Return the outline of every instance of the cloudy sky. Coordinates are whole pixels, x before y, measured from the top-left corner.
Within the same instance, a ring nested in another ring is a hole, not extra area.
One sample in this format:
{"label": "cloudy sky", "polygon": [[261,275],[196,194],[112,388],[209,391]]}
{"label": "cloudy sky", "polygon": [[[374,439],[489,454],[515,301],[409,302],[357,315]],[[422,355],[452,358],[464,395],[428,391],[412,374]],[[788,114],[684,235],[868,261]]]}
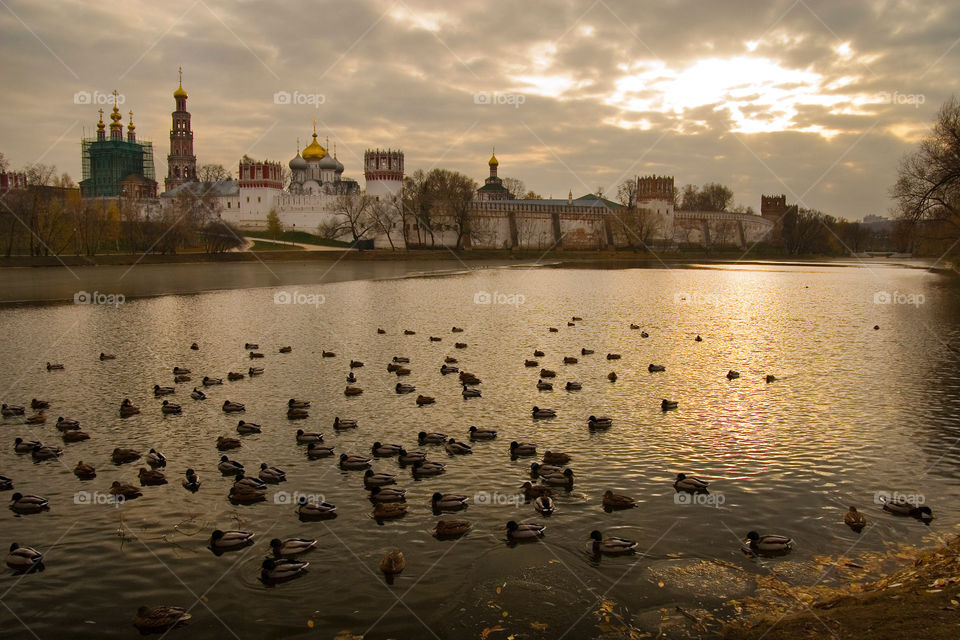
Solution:
{"label": "cloudy sky", "polygon": [[[879,0],[856,2],[825,0],[668,1],[420,2],[416,0],[91,2],[0,0],[0,87],[0,149],[14,167],[43,161],[80,179],[80,137],[95,130],[97,104],[78,104],[74,94],[87,91],[94,101],[117,88],[124,98],[123,113],[132,109],[139,137],[154,140],[158,179],[163,180],[178,64],[183,66],[199,161],[220,163],[234,171],[242,154],[288,162],[300,142],[309,141],[314,118],[321,138],[329,137],[350,176],[361,179],[364,148],[400,148],[405,152],[407,172],[438,166],[458,170],[482,182],[492,145],[496,145],[501,175],[518,178],[545,197],[614,189],[625,177],[655,173],[675,176],[677,184],[721,182],[733,188],[736,201],[759,209],[760,193],[786,193],[789,200],[849,219],[890,211],[888,193],[900,158],[925,134],[941,103],[958,91],[960,2]],[[276,103],[276,92],[289,92],[291,104]]]}

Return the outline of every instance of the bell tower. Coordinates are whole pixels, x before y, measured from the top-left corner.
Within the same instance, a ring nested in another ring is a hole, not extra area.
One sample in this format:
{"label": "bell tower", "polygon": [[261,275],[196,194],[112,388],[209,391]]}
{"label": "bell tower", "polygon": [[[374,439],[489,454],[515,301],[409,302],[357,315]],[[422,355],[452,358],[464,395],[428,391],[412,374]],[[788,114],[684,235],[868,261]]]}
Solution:
{"label": "bell tower", "polygon": [[170,133],[170,151],[168,155],[168,174],[165,180],[165,190],[168,191],[186,182],[196,181],[196,157],[193,150],[193,133],[191,127],[191,117],[186,108],[187,94],[182,85],[182,67],[179,67],[179,87],[173,92],[176,108],[172,115],[172,127]]}

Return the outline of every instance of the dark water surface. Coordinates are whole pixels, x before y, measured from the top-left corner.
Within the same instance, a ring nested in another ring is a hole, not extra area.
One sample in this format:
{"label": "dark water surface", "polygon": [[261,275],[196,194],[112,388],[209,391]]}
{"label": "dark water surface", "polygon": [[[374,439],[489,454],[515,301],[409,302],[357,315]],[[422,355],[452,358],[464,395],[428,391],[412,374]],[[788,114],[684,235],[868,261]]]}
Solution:
{"label": "dark water surface", "polygon": [[[391,273],[360,273],[321,284],[317,265],[284,276],[287,286],[270,288],[249,270],[195,271],[224,291],[128,299],[120,306],[53,304],[0,306],[2,402],[27,405],[34,396],[52,402],[47,425],[31,426],[7,417],[0,424],[0,469],[21,491],[49,498],[50,512],[22,517],[5,510],[0,543],[20,542],[47,553],[46,572],[22,576],[0,571],[0,635],[4,638],[135,638],[131,619],[140,604],[191,606],[192,622],[169,637],[327,638],[343,628],[370,638],[470,638],[500,624],[489,637],[589,638],[628,625],[656,633],[659,609],[713,607],[743,593],[729,581],[663,581],[664,570],[703,559],[725,561],[754,574],[786,560],[748,560],[738,542],[750,529],[793,536],[797,547],[788,560],[883,549],[888,542],[920,543],[932,531],[951,531],[960,520],[960,377],[952,345],[960,345],[960,308],[956,281],[917,268],[768,265],[689,269],[490,269],[465,274],[380,280]],[[411,510],[403,519],[376,523],[359,472],[340,471],[333,460],[308,461],[293,437],[296,429],[320,430],[337,452],[368,454],[373,441],[399,443],[448,464],[445,476],[416,481],[390,457],[374,461],[374,470],[396,473]],[[263,434],[242,437],[243,447],[228,454],[254,472],[262,460],[286,470],[288,482],[269,488],[267,503],[234,507],[226,498],[231,481],[217,473],[217,435],[235,436],[236,417],[219,410],[224,398],[246,403],[245,420],[262,424]],[[511,439],[572,454],[576,481],[572,491],[558,490],[558,511],[547,519],[515,497],[532,459],[509,459]],[[117,446],[164,451],[170,485],[143,488],[144,496],[121,506],[76,503],[77,492],[105,494],[113,480],[135,483],[140,464],[112,465],[109,453]],[[270,537],[318,537],[306,576],[268,588],[257,579]],[[435,491],[467,494],[472,504],[457,516],[475,524],[472,532],[457,541],[436,541],[429,497]],[[6,300],[67,298],[77,282],[70,274],[47,269],[31,284],[3,274]],[[440,431],[466,441],[469,425],[499,429],[496,441],[475,443],[473,455],[452,457],[436,446],[416,446],[417,431]],[[882,513],[873,496],[883,491],[922,495],[937,516],[931,526]],[[596,560],[584,552],[591,529],[637,540],[644,555]],[[128,292],[152,296],[196,266],[142,266]],[[284,495],[320,494],[337,506],[337,520],[300,523]],[[671,481],[680,470],[710,479],[714,505],[676,503]],[[214,556],[206,546],[213,528],[252,530],[258,542],[249,551]],[[392,391],[397,379],[385,366],[394,354],[411,358],[409,382],[438,402],[425,408]],[[194,382],[176,386],[182,416],[162,416],[151,386],[171,384],[174,365],[192,368]],[[463,400],[455,377],[438,374],[446,354],[482,379],[483,398]],[[504,524],[511,519],[546,523],[544,542],[512,547],[505,542]],[[254,363],[266,374],[208,389],[209,400],[193,401],[189,390],[205,375],[223,377]],[[65,447],[61,461],[35,462],[11,449],[16,436]],[[523,366],[536,347],[546,352],[540,364],[558,371],[553,392],[537,392],[537,369]],[[78,419],[91,440],[64,446],[54,425],[59,415]],[[389,586],[377,569],[383,554],[402,548],[408,568]],[[635,496],[639,508],[605,514],[599,500],[605,488]],[[846,505],[857,504],[872,524],[860,537],[841,524]],[[308,420],[288,422],[284,403],[293,396],[313,401]],[[363,395],[343,396],[350,358],[367,364],[356,371]],[[274,304],[279,292],[322,295],[323,304]],[[196,468],[204,484],[195,495],[179,486],[185,468]],[[79,459],[97,466],[97,479],[80,482],[71,472]],[[612,416],[613,429],[590,433],[585,423],[590,414]],[[120,420],[116,407],[125,396],[141,407],[142,415]],[[359,420],[359,429],[335,433],[331,422],[336,415]],[[533,421],[529,411],[534,404],[557,410],[556,419]],[[251,363],[243,343],[258,342],[266,358]],[[660,412],[661,398],[678,400],[678,411]],[[563,391],[567,380],[581,381],[582,392]],[[890,292],[893,303],[875,304],[877,292]],[[47,372],[46,361],[63,362],[66,370]],[[647,373],[649,363],[666,365],[666,373]],[[99,352],[117,353],[117,360],[100,362]],[[494,303],[474,302],[485,291]]]}

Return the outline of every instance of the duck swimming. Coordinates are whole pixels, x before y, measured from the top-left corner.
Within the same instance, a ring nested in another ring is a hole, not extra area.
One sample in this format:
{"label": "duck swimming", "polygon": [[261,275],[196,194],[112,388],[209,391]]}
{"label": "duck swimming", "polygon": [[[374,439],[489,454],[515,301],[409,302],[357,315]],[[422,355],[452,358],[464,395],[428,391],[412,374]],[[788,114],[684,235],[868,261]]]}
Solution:
{"label": "duck swimming", "polygon": [[63,453],[61,448],[38,444],[33,447],[31,454],[34,460],[49,460],[58,458]]}
{"label": "duck swimming", "polygon": [[292,351],[292,346],[284,346],[279,348],[279,353],[291,353]]}
{"label": "duck swimming", "polygon": [[844,517],[844,523],[853,530],[858,533],[866,526],[866,519],[863,514],[859,512],[855,506],[850,506]]}
{"label": "duck swimming", "polygon": [[109,492],[112,495],[125,500],[131,500],[142,496],[142,492],[137,488],[135,486],[117,481],[114,481],[111,485]]}
{"label": "duck swimming", "polygon": [[299,443],[318,443],[323,441],[323,434],[318,432],[308,433],[299,428],[296,433],[296,441]]}
{"label": "duck swimming", "polygon": [[465,398],[477,397],[481,397],[481,391],[478,389],[468,387],[465,383],[462,386],[462,396]]}
{"label": "duck swimming", "polygon": [[20,406],[12,405],[2,404],[2,411],[0,411],[0,414],[5,417],[11,417],[20,415],[24,415],[25,411],[24,407]]}
{"label": "duck swimming", "polygon": [[572,459],[570,455],[562,452],[553,452],[548,450],[543,453],[542,461],[543,463],[555,465],[564,465],[569,463]]}
{"label": "duck swimming", "polygon": [[239,448],[241,447],[241,441],[235,438],[222,436],[218,436],[216,443],[216,448],[221,451],[229,450]]}
{"label": "duck swimming", "polygon": [[6,562],[8,567],[19,573],[25,573],[42,568],[42,562],[43,558],[42,554],[30,547],[21,547],[17,542],[13,542],[10,547]]}
{"label": "duck swimming", "polygon": [[532,415],[534,419],[551,418],[556,417],[556,413],[554,410],[545,408],[542,409],[536,406],[534,406],[532,410]]}
{"label": "duck swimming", "polygon": [[162,387],[159,385],[155,384],[153,389],[155,396],[169,395],[175,393],[175,387]]}
{"label": "duck swimming", "polygon": [[260,470],[258,475],[259,479],[267,483],[279,483],[286,480],[286,476],[285,472],[275,467],[268,466],[264,461],[260,466]]}
{"label": "duck swimming", "polygon": [[63,432],[62,437],[65,443],[73,443],[82,441],[90,439],[90,435],[84,431],[78,430],[71,430]]}
{"label": "duck swimming", "polygon": [[551,383],[545,382],[541,379],[537,382],[537,389],[541,391],[553,391],[553,386]]}
{"label": "duck swimming", "polygon": [[566,391],[579,391],[583,389],[581,383],[573,381],[568,381],[565,386]]}
{"label": "duck swimming", "polygon": [[447,452],[454,455],[472,454],[472,448],[468,445],[458,442],[454,438],[450,438],[445,446]]}
{"label": "duck swimming", "polygon": [[536,445],[528,443],[521,443],[514,441],[510,443],[510,450],[511,456],[523,456],[536,455]]}
{"label": "duck swimming", "polygon": [[310,443],[307,448],[306,454],[309,459],[318,459],[324,457],[328,457],[333,455],[334,451],[333,447],[321,446],[314,443]]}
{"label": "duck swimming", "polygon": [[186,489],[192,491],[197,491],[200,486],[200,479],[196,472],[192,469],[187,469],[181,485]]}
{"label": "duck swimming", "polygon": [[245,410],[245,406],[241,403],[234,402],[227,400],[225,400],[222,406],[222,410],[225,412],[240,412]]}
{"label": "duck swimming", "polygon": [[310,401],[306,401],[300,400],[294,398],[290,398],[287,402],[288,408],[299,409],[304,409],[309,408],[311,404]]}
{"label": "duck swimming", "polygon": [[602,502],[603,507],[607,509],[623,509],[632,508],[636,506],[635,500],[627,495],[617,494],[608,489],[603,495]]}
{"label": "duck swimming", "polygon": [[408,508],[406,504],[395,502],[391,502],[389,503],[378,503],[374,505],[373,515],[376,520],[382,520],[402,517],[407,513]]}
{"label": "duck swimming", "polygon": [[673,487],[678,491],[683,491],[691,493],[705,493],[709,484],[708,482],[696,477],[689,477],[682,473],[678,473]]}
{"label": "duck swimming", "polygon": [[678,407],[678,402],[666,399],[663,399],[661,403],[661,410],[664,411],[675,409]]}
{"label": "duck swimming", "polygon": [[779,535],[764,535],[762,536],[755,531],[750,531],[747,535],[746,541],[750,552],[755,555],[773,555],[786,553],[792,550],[793,542],[791,538]]}
{"label": "duck swimming", "polygon": [[408,452],[402,449],[398,456],[398,463],[401,465],[412,464],[418,462],[426,462],[426,454],[418,451]]}
{"label": "duck swimming", "polygon": [[562,473],[563,469],[562,467],[549,464],[542,464],[535,462],[530,464],[531,472],[531,476],[535,478],[556,473]]}
{"label": "duck swimming", "polygon": [[445,444],[448,438],[448,436],[444,434],[436,432],[427,432],[421,431],[418,435],[418,440],[419,444]]}
{"label": "duck swimming", "polygon": [[418,406],[422,406],[431,404],[435,403],[435,398],[429,396],[419,395],[416,399],[416,403]]}
{"label": "duck swimming", "polygon": [[387,444],[385,445],[379,442],[374,442],[371,448],[371,451],[374,456],[381,457],[386,457],[398,455],[403,448],[401,445],[393,444]]}
{"label": "duck swimming", "polygon": [[523,483],[520,487],[524,494],[525,498],[529,500],[546,495],[547,496],[552,496],[553,492],[550,487],[543,485],[535,485],[528,481]]}
{"label": "duck swimming", "polygon": [[288,557],[297,555],[311,551],[316,547],[317,539],[290,538],[282,541],[278,538],[275,538],[270,541],[270,547],[275,557]]}
{"label": "duck swimming", "polygon": [[357,421],[353,419],[340,419],[337,415],[333,422],[333,428],[339,430],[356,428],[358,425]]}
{"label": "duck swimming", "polygon": [[466,534],[473,527],[468,521],[460,520],[439,520],[436,524],[433,530],[433,535],[439,539],[445,539],[456,538]]}
{"label": "duck swimming", "polygon": [[590,535],[591,545],[593,553],[601,553],[611,555],[617,555],[633,553],[638,545],[636,541],[611,536],[604,538],[599,530],[593,530]]}
{"label": "duck swimming", "polygon": [[356,382],[357,378],[351,370],[346,377],[346,382],[351,384]]}
{"label": "duck swimming", "polygon": [[153,448],[151,448],[146,456],[146,462],[152,467],[166,467],[167,461],[164,455]]}
{"label": "duck swimming", "polygon": [[187,622],[192,616],[181,607],[165,606],[148,607],[140,606],[134,618],[134,625],[143,632],[155,632],[168,630]]}
{"label": "duck swimming", "polygon": [[164,400],[161,406],[161,412],[164,414],[178,414],[182,413],[182,409],[180,405],[174,404],[166,400]]}
{"label": "duck swimming", "polygon": [[603,416],[599,417],[591,415],[588,419],[588,427],[592,429],[603,429],[608,428],[612,426],[612,419],[608,417]]}
{"label": "duck swimming", "polygon": [[542,477],[542,481],[546,484],[571,488],[574,483],[574,475],[571,469],[567,468],[562,473],[549,475]]}
{"label": "duck swimming", "polygon": [[307,409],[297,408],[289,408],[287,411],[287,417],[289,420],[304,419],[309,417],[309,413]]}
{"label": "duck swimming", "polygon": [[219,471],[224,475],[234,475],[243,472],[244,467],[241,463],[229,459],[226,455],[222,455],[218,467]]}
{"label": "duck swimming", "polygon": [[447,375],[453,373],[459,373],[459,367],[451,366],[445,363],[441,365],[440,372],[443,375]]}
{"label": "duck swimming", "polygon": [[191,398],[195,400],[203,400],[207,399],[206,394],[195,387],[194,387],[191,393]]}
{"label": "duck swimming", "polygon": [[242,420],[239,420],[236,429],[239,434],[243,435],[247,435],[257,433],[262,433],[262,428],[258,425],[253,423],[249,423]]}
{"label": "duck swimming", "polygon": [[506,524],[507,536],[510,541],[527,540],[532,540],[543,536],[545,530],[545,526],[535,523],[518,523],[511,520]]}
{"label": "duck swimming", "polygon": [[34,495],[24,495],[18,492],[11,495],[10,509],[19,514],[32,514],[49,510],[49,504],[47,499]]}
{"label": "duck swimming", "polygon": [[335,505],[321,501],[311,501],[305,496],[300,496],[296,512],[301,520],[320,519],[331,519],[337,516]]}
{"label": "duck swimming", "polygon": [[356,455],[349,455],[345,453],[340,455],[339,462],[340,468],[346,470],[363,470],[370,467],[370,460],[371,459]]}
{"label": "duck swimming", "polygon": [[376,473],[371,469],[367,469],[364,475],[364,487],[368,489],[387,485],[396,484],[396,476],[388,473]]}
{"label": "duck swimming", "polygon": [[80,479],[86,480],[87,479],[92,479],[96,477],[96,471],[94,465],[87,464],[82,461],[79,461],[74,469],[74,474]]}
{"label": "duck swimming", "polygon": [[484,440],[495,439],[497,435],[497,431],[492,429],[478,428],[475,426],[470,426],[469,431],[471,440]]}
{"label": "duck swimming", "polygon": [[146,468],[141,468],[138,474],[138,478],[142,486],[150,486],[168,484],[164,474],[158,470],[150,470]]}
{"label": "duck swimming", "polygon": [[373,503],[381,503],[404,502],[406,490],[401,488],[375,486],[370,489],[369,498]]}
{"label": "duck swimming", "polygon": [[112,461],[116,464],[121,464],[133,462],[141,458],[141,454],[133,449],[125,448],[115,448],[112,453],[111,456]]}
{"label": "duck swimming", "polygon": [[544,515],[551,515],[555,509],[555,501],[549,495],[542,495],[544,496],[537,497],[534,503],[535,510]]}
{"label": "duck swimming", "polygon": [[453,510],[460,510],[467,507],[467,497],[459,494],[443,494],[439,492],[435,492],[431,498],[431,505],[434,511]]}
{"label": "duck swimming", "polygon": [[908,515],[916,518],[928,524],[933,518],[932,510],[926,505],[917,506],[903,498],[896,500],[891,500],[881,496],[884,510],[897,515]]}
{"label": "duck swimming", "polygon": [[362,394],[363,392],[362,388],[350,386],[347,386],[344,391],[344,396],[356,396]]}
{"label": "duck swimming", "polygon": [[412,475],[415,477],[421,477],[439,475],[445,472],[445,467],[442,463],[420,460],[413,463],[412,468]]}
{"label": "duck swimming", "polygon": [[254,534],[245,531],[233,530],[224,531],[217,529],[212,532],[210,539],[210,548],[216,551],[225,551],[236,550],[253,544]]}
{"label": "duck swimming", "polygon": [[648,372],[652,373],[655,372],[663,372],[665,371],[665,367],[666,366],[662,365],[648,364]]}
{"label": "duck swimming", "polygon": [[15,445],[14,449],[16,453],[31,453],[36,445],[42,444],[38,441],[24,441],[22,438],[18,437],[15,440]]}

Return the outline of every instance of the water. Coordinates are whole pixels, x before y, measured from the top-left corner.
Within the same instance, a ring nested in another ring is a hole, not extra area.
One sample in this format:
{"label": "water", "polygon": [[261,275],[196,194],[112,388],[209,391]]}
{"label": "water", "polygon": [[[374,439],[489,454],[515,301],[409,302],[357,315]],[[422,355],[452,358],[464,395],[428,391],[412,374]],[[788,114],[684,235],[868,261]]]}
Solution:
{"label": "water", "polygon": [[[732,582],[663,580],[665,574],[703,559],[729,562],[752,574],[812,556],[878,550],[890,542],[921,543],[928,533],[953,529],[960,516],[960,378],[951,345],[960,344],[957,282],[918,268],[772,265],[679,269],[518,268],[389,280],[349,280],[312,285],[307,273],[285,288],[253,288],[130,299],[118,307],[68,304],[10,305],[0,309],[3,402],[27,405],[33,396],[51,401],[48,423],[37,428],[4,418],[0,473],[15,479],[16,490],[48,497],[50,512],[20,517],[6,511],[1,543],[15,541],[46,551],[46,572],[24,576],[0,572],[0,634],[5,638],[133,637],[132,616],[142,603],[192,607],[193,621],[170,637],[331,637],[342,628],[367,637],[472,637],[500,625],[489,637],[595,637],[624,623],[655,633],[661,608],[713,608],[743,591]],[[448,467],[441,477],[415,481],[390,458],[375,460],[374,470],[397,473],[411,512],[399,521],[375,522],[358,472],[341,472],[332,460],[308,461],[294,439],[295,429],[320,430],[337,452],[368,454],[374,440],[426,451]],[[231,482],[217,472],[216,436],[235,436],[236,417],[219,410],[224,398],[246,403],[245,419],[265,427],[228,455],[254,471],[262,460],[286,470],[288,481],[269,490],[267,503],[235,507],[225,499]],[[576,481],[571,492],[557,491],[558,512],[546,519],[515,498],[532,459],[509,459],[511,439],[572,454]],[[108,455],[117,446],[164,451],[170,485],[144,488],[144,496],[121,506],[74,503],[77,491],[105,493],[114,479],[136,484],[137,464],[113,466]],[[270,537],[319,538],[307,576],[270,588],[257,580]],[[206,402],[190,400],[191,382],[176,387],[183,416],[162,416],[151,386],[172,384],[172,366],[190,367],[195,381],[253,365],[264,366],[265,375],[209,388]],[[91,441],[64,445],[63,461],[38,463],[11,451],[14,436],[62,445],[53,423],[60,414],[80,420]],[[471,495],[467,511],[443,517],[469,519],[475,530],[457,541],[435,541],[429,496],[436,490]],[[921,493],[937,517],[931,526],[884,514],[873,501],[877,491]],[[797,547],[787,560],[750,560],[739,551],[739,540],[749,529],[791,535]],[[496,441],[475,443],[473,455],[451,457],[435,446],[416,447],[417,431],[440,431],[466,441],[469,425],[499,429]],[[300,523],[291,505],[273,499],[279,491],[321,494],[339,508],[337,520]],[[595,560],[583,551],[590,530],[639,540],[642,556]],[[675,503],[672,479],[680,471],[708,478],[717,506]],[[214,556],[206,546],[213,528],[252,530],[258,542],[248,552]],[[438,401],[424,408],[392,390],[397,378],[384,368],[394,355],[410,356],[413,374],[404,380]],[[455,377],[438,374],[446,354],[482,379],[483,398],[463,400]],[[511,519],[546,523],[545,541],[513,547],[505,543],[504,523]],[[547,352],[540,364],[558,371],[553,393],[536,391],[537,370],[522,366],[537,347]],[[404,550],[408,568],[389,586],[378,571],[379,559],[393,547]],[[637,509],[605,514],[599,500],[606,488],[636,497]],[[846,505],[857,504],[873,525],[859,537],[841,524]],[[153,293],[144,282],[168,282],[169,267],[137,267],[134,291]],[[290,396],[312,400],[310,419],[288,423],[283,409]],[[274,305],[275,293],[322,294],[320,305]],[[877,291],[923,295],[923,304],[874,304]],[[350,358],[367,364],[356,371],[363,396],[342,395]],[[63,271],[37,270],[52,289],[70,291],[76,281]],[[196,468],[204,484],[195,495],[179,486],[184,468]],[[248,287],[253,264],[234,279],[220,275],[216,288]],[[97,479],[80,482],[71,471],[79,459],[97,466]],[[590,433],[585,423],[590,414],[612,416],[613,429]],[[335,434],[331,423],[335,415],[359,420],[360,428]],[[116,406],[128,396],[143,414],[121,421]],[[558,418],[532,421],[532,405],[554,408]],[[243,343],[258,342],[266,358],[251,363]],[[662,397],[679,401],[678,411],[660,412]],[[583,382],[580,393],[561,390],[567,379]],[[65,371],[46,372],[46,361],[64,362]],[[474,304],[480,292],[492,293],[493,304]],[[666,373],[647,373],[649,363],[666,365]],[[100,362],[99,352],[117,353],[117,360]],[[581,358],[577,365],[561,364],[567,354]]]}

